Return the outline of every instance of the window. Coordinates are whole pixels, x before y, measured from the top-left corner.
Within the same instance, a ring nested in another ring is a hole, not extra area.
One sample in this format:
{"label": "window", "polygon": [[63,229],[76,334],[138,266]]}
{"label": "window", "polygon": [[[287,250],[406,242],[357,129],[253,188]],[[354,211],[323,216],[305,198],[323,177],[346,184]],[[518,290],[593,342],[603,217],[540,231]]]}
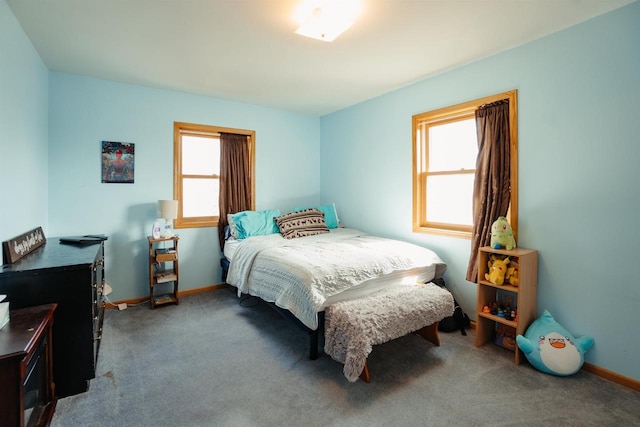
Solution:
{"label": "window", "polygon": [[473,206],[475,171],[478,147],[475,117],[475,111],[482,105],[505,99],[510,101],[509,113],[511,148],[511,197],[509,219],[515,233],[517,228],[517,122],[515,90],[413,116],[413,231],[418,232],[435,233],[467,238],[471,237],[473,226]]}
{"label": "window", "polygon": [[[175,221],[175,228],[204,227],[217,226],[220,212],[219,202],[220,182],[220,133],[223,132],[247,135],[251,148],[256,134],[252,131],[224,128],[204,125],[174,122],[174,198],[178,200],[178,217]],[[253,163],[252,156],[249,162]]]}

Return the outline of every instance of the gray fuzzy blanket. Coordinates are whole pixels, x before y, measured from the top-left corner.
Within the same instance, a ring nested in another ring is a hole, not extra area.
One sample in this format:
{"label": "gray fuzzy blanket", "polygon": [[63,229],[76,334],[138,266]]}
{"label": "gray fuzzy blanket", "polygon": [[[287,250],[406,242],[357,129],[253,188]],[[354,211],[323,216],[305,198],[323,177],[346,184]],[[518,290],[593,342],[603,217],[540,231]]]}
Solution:
{"label": "gray fuzzy blanket", "polygon": [[337,303],[325,309],[325,352],[335,360],[344,364],[344,375],[351,382],[355,382],[362,372],[373,345],[381,344],[405,335],[437,322],[453,313],[454,307],[453,297],[450,292],[432,283],[424,284],[398,285],[364,298]]}

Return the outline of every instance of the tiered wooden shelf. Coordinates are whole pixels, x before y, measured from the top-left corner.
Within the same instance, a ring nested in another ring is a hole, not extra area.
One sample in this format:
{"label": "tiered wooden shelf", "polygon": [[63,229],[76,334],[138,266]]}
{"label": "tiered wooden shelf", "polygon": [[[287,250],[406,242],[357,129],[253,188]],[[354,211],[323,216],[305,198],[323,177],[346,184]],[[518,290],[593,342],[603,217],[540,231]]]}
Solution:
{"label": "tiered wooden shelf", "polygon": [[[536,319],[537,289],[538,254],[536,250],[521,248],[515,248],[511,250],[481,247],[478,254],[477,308],[476,337],[475,345],[478,347],[495,340],[497,325],[502,324],[511,328],[515,331],[515,335],[524,334],[531,323]],[[484,279],[488,270],[488,259],[494,254],[502,258],[508,256],[511,261],[518,264],[520,282],[518,286],[506,285],[496,285]],[[497,302],[502,295],[503,299],[506,293],[516,306],[517,314],[515,319],[511,320],[489,313],[484,313],[483,308]],[[516,347],[515,352],[515,363],[520,364],[525,355]]]}
{"label": "tiered wooden shelf", "polygon": [[[166,304],[179,304],[178,291],[179,274],[178,261],[178,235],[173,237],[159,238],[148,237],[149,247],[149,273],[150,295],[150,304],[152,310],[158,306]],[[166,288],[167,284],[171,284],[169,291],[159,292],[156,291],[156,286],[161,285]],[[164,242],[169,242],[170,247],[160,247]]]}

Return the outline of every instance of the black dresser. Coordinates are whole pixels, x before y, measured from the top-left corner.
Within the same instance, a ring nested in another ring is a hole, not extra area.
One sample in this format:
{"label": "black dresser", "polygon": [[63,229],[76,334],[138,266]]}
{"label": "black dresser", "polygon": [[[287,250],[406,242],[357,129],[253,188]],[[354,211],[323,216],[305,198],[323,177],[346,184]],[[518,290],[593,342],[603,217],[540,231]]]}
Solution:
{"label": "black dresser", "polygon": [[103,290],[104,286],[104,251],[103,242],[90,245],[72,245],[59,243],[59,238],[48,238],[45,244],[17,262],[0,266],[0,294],[6,294],[12,310],[52,303],[58,303],[54,315],[52,343],[53,351],[53,373],[56,397],[63,397],[88,391],[90,379],[94,378],[100,344],[104,314]]}

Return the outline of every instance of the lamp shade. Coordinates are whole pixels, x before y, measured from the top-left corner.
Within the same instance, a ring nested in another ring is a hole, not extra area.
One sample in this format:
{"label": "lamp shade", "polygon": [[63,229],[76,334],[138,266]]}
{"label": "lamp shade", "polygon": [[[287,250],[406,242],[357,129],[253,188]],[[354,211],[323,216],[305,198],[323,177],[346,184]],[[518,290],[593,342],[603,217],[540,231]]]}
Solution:
{"label": "lamp shade", "polygon": [[172,220],[177,218],[178,210],[178,200],[158,200],[158,207],[159,217],[168,220]]}

